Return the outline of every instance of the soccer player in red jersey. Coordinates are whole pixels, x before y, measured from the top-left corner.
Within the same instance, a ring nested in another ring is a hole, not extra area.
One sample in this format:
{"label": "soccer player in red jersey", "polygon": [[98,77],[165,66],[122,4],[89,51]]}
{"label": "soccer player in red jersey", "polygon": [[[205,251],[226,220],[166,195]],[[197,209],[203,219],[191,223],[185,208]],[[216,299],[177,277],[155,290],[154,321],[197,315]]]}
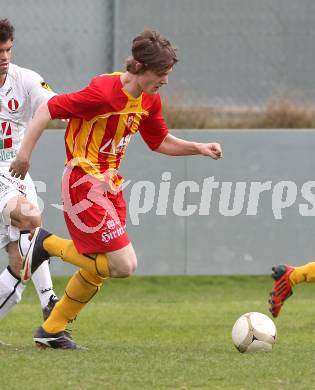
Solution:
{"label": "soccer player in red jersey", "polygon": [[31,153],[37,141],[50,119],[67,118],[69,122],[65,136],[67,161],[62,181],[62,191],[65,219],[72,240],[66,240],[41,229],[36,229],[26,256],[21,277],[25,283],[46,256],[56,256],[67,262],[77,265],[81,269],[72,276],[66,287],[64,296],[56,305],[50,316],[36,332],[34,339],[38,346],[57,348],[74,349],[78,347],[65,329],[68,322],[74,319],[80,311],[97,292],[107,277],[128,277],[136,270],[137,258],[126,231],[126,207],[121,188],[122,179],[118,174],[118,170],[130,139],[138,131],[151,150],[171,156],[203,155],[216,160],[222,157],[221,146],[217,143],[199,143],[182,140],[171,135],[163,119],[159,90],[162,86],[167,84],[169,75],[177,61],[176,51],[169,42],[154,31],[147,30],[135,38],[132,45],[132,55],[127,61],[126,72],[101,75],[94,78],[88,86],[81,91],[54,97],[39,107],[29,127],[17,156],[10,168],[12,176],[24,178],[28,170]]}

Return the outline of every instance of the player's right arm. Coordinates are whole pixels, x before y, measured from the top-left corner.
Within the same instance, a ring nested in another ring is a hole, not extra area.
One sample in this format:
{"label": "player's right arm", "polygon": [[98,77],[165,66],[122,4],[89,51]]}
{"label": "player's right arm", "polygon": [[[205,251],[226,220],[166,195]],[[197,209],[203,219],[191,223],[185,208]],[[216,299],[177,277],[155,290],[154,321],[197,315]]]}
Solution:
{"label": "player's right arm", "polygon": [[20,148],[16,156],[15,160],[11,163],[10,168],[11,176],[16,177],[21,177],[21,179],[24,179],[28,171],[30,164],[30,160],[32,152],[37,142],[44,130],[46,128],[51,117],[48,107],[47,103],[42,103],[36,111],[34,116],[26,132]]}

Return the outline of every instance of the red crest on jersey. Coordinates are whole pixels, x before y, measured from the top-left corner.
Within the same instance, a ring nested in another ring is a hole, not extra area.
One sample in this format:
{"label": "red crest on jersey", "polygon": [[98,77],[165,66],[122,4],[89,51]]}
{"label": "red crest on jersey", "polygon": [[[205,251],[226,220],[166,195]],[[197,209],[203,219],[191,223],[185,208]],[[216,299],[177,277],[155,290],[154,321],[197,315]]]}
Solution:
{"label": "red crest on jersey", "polygon": [[19,106],[19,102],[15,99],[13,98],[9,100],[8,103],[8,107],[11,111],[15,111],[17,110]]}

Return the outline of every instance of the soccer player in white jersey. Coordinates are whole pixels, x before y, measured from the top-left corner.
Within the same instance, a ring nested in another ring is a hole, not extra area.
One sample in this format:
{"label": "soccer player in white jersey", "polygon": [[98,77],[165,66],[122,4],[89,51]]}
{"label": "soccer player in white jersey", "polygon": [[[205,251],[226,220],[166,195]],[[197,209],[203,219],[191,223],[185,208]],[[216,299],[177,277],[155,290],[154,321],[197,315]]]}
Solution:
{"label": "soccer player in white jersey", "polygon": [[[14,158],[24,137],[25,130],[34,113],[39,105],[55,95],[49,87],[37,73],[10,63],[14,36],[14,28],[6,18],[0,21],[0,248],[5,248],[8,255],[9,263],[8,267],[4,269],[0,275],[0,319],[4,317],[13,306],[20,301],[25,285],[21,283],[20,272],[22,263],[20,254],[25,254],[29,244],[28,236],[30,230],[40,226],[41,220],[34,183],[29,175],[24,181],[11,177],[8,171],[11,162]],[[48,262],[45,261],[32,278],[33,282],[41,303],[44,318],[47,318],[57,299],[54,292]]]}

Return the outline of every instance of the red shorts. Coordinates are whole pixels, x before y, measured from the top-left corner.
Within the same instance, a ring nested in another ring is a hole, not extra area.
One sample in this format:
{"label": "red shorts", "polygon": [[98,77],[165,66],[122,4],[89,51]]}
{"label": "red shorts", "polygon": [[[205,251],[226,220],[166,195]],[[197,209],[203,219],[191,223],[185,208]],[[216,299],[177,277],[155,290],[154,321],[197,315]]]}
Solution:
{"label": "red shorts", "polygon": [[85,173],[81,168],[76,167],[74,168],[66,168],[62,180],[62,194],[65,220],[71,237],[77,250],[81,253],[88,253],[111,252],[122,248],[129,244],[129,239],[125,229],[126,225],[126,204],[121,191],[116,194],[112,194],[105,189],[104,183]]}

